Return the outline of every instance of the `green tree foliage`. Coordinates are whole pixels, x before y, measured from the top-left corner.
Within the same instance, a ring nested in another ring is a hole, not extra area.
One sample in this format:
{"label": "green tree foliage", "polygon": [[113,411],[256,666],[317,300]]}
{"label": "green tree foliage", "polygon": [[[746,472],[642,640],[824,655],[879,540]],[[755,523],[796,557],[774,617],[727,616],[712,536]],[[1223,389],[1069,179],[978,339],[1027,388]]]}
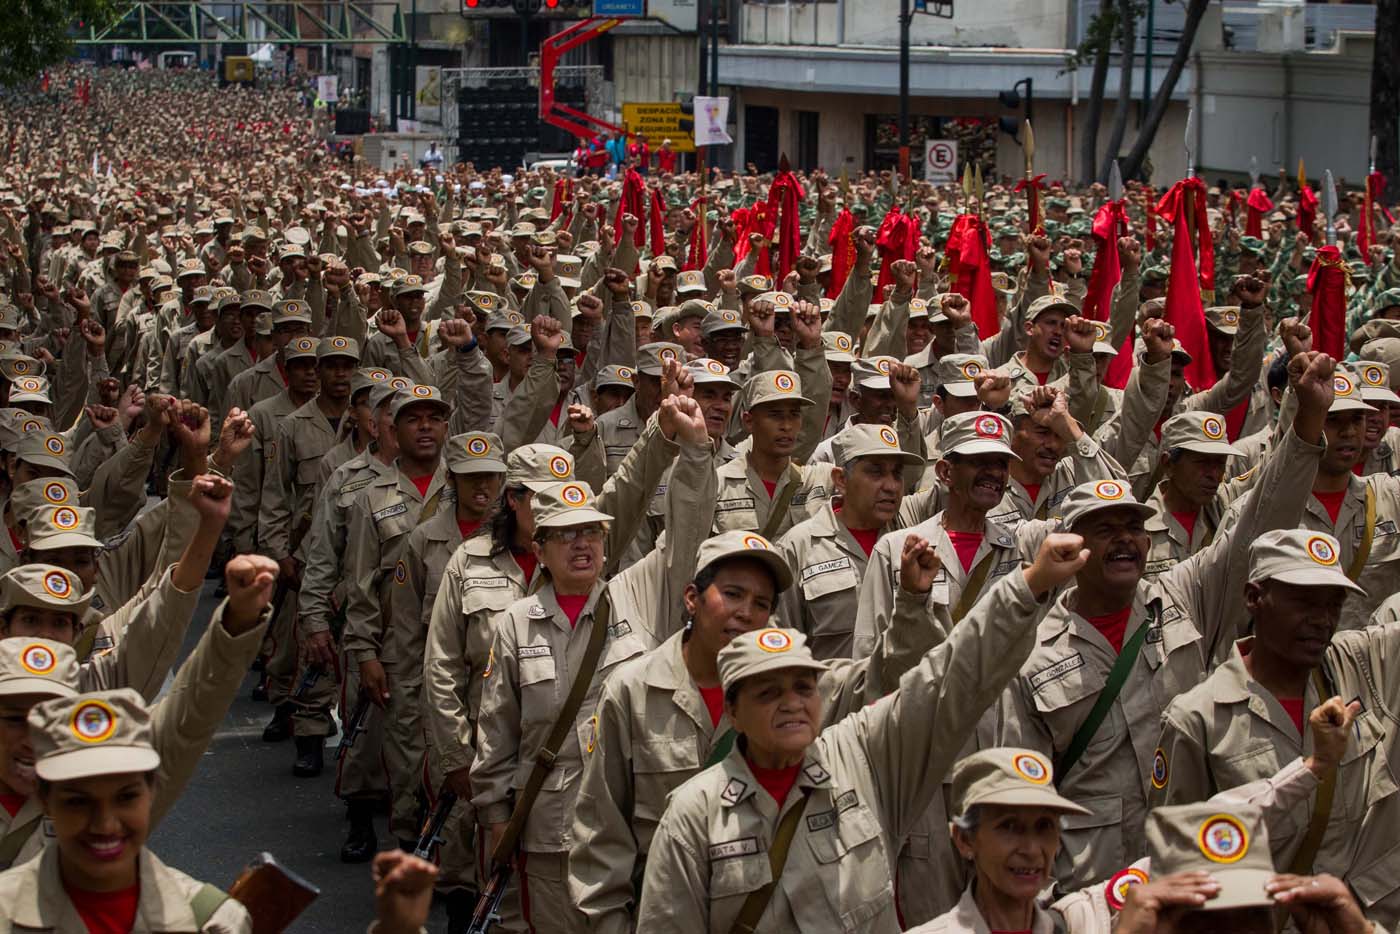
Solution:
{"label": "green tree foliage", "polygon": [[41,70],[62,61],[72,54],[79,24],[108,23],[115,16],[116,0],[7,0],[0,16],[0,84],[12,86],[35,78]]}

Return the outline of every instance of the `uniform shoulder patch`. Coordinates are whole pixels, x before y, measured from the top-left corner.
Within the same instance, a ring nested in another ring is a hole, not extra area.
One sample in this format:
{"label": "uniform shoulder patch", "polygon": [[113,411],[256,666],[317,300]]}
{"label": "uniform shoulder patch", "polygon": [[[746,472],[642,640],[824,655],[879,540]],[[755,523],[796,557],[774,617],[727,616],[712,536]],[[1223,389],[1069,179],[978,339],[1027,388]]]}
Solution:
{"label": "uniform shoulder patch", "polygon": [[744,794],[748,787],[746,782],[738,778],[731,778],[725,786],[721,793],[720,798],[721,802],[727,805],[732,805],[737,803]]}
{"label": "uniform shoulder patch", "polygon": [[1038,671],[1031,674],[1028,680],[1032,691],[1037,693],[1045,686],[1067,675],[1074,670],[1084,667],[1085,663],[1083,656],[1077,651],[1071,655],[1061,659]]}

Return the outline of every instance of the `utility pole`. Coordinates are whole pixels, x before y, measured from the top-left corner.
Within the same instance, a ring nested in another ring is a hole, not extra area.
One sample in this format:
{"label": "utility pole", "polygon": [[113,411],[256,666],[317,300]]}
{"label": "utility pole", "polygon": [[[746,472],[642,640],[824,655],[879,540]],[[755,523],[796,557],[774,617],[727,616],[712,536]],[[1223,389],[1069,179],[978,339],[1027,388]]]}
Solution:
{"label": "utility pole", "polygon": [[910,163],[909,104],[910,36],[913,13],[910,8],[910,0],[900,0],[899,15],[900,38],[899,55],[899,103],[898,118],[899,140],[899,173],[906,179],[910,176]]}

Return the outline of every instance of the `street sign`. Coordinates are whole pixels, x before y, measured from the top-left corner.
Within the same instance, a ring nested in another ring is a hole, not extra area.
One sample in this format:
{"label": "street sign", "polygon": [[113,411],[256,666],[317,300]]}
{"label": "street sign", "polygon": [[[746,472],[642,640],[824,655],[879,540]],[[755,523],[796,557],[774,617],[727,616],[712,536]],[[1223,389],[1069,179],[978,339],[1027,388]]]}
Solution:
{"label": "street sign", "polygon": [[956,182],[957,155],[958,143],[953,140],[927,140],[924,167],[924,180],[938,184],[950,184]]}
{"label": "street sign", "polygon": [[599,17],[613,17],[618,16],[641,17],[646,16],[646,0],[594,0],[592,11],[593,15]]}
{"label": "street sign", "polygon": [[647,135],[650,146],[654,149],[659,147],[663,139],[669,138],[672,142],[672,149],[677,152],[695,152],[693,131],[694,121],[693,116],[682,113],[681,104],[677,102],[657,102],[653,103],[623,103],[622,108],[622,122],[630,133]]}

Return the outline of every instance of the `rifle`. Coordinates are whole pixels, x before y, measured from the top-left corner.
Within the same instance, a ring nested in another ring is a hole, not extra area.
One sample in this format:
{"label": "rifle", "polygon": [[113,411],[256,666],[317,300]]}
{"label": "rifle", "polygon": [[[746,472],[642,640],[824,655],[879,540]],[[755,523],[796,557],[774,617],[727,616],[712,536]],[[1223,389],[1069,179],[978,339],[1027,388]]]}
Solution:
{"label": "rifle", "polygon": [[[286,929],[321,892],[318,888],[282,865],[269,853],[264,852],[251,862],[228,889],[228,897],[242,904],[251,915],[253,934],[278,934]],[[218,906],[211,899],[204,906],[211,911]]]}
{"label": "rifle", "polygon": [[356,738],[364,729],[364,722],[368,714],[371,703],[367,696],[361,694],[349,720],[344,726],[343,734],[337,748],[336,757],[337,761],[341,761],[349,750],[354,744]]}
{"label": "rifle", "polygon": [[457,793],[444,789],[439,792],[438,800],[423,825],[413,855],[421,859],[430,860],[433,848],[436,844],[443,843],[442,830],[458,798]]}
{"label": "rifle", "polygon": [[323,668],[319,665],[310,665],[307,669],[303,677],[291,697],[292,702],[301,703],[323,674]]}
{"label": "rifle", "polygon": [[465,934],[488,934],[492,926],[501,920],[499,908],[513,873],[513,866],[509,861],[497,863],[487,884],[482,890]]}

